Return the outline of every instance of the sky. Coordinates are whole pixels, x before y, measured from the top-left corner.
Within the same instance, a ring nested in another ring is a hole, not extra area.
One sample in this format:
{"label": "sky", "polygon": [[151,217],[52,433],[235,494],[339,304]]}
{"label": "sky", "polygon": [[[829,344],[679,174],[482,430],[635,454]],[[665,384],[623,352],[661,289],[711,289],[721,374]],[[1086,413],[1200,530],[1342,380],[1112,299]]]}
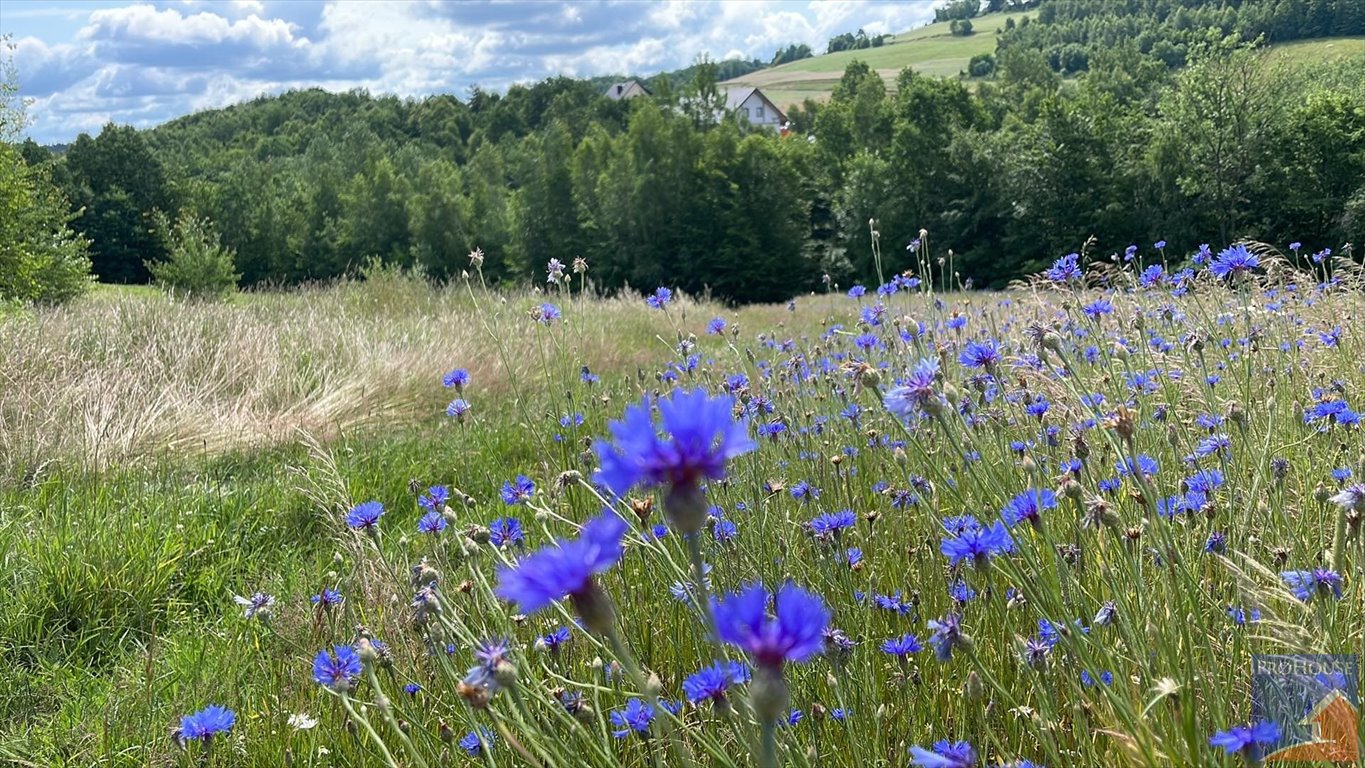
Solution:
{"label": "sky", "polygon": [[337,92],[361,87],[373,93],[417,97],[448,92],[464,98],[473,86],[495,91],[557,75],[585,77],[616,73],[646,75],[687,66],[700,55],[768,59],[789,43],[808,43],[818,54],[830,37],[862,28],[869,34],[901,32],[928,23],[941,0],[864,1],[860,0],[623,0],[598,2],[385,0],[0,0],[0,35],[7,36],[20,94],[27,101],[28,135],[41,143],[66,143],[82,132],[95,133],[108,121],[145,128],[182,115],[292,89],[318,87]]}

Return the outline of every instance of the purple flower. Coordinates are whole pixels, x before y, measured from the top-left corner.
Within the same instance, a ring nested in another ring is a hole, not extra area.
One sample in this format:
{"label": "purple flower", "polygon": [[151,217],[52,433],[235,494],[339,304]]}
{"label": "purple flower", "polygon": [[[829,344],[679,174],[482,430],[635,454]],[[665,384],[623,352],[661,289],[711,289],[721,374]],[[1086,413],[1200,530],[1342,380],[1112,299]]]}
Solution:
{"label": "purple flower", "polygon": [[346,517],[346,521],[349,526],[356,529],[370,529],[375,527],[384,512],[383,505],[376,501],[369,501],[357,505],[350,510]]}
{"label": "purple flower", "polygon": [[880,646],[882,651],[888,654],[902,658],[919,652],[924,649],[918,638],[913,634],[906,634],[900,637],[886,640]]}
{"label": "purple flower", "polygon": [[631,698],[623,709],[610,711],[609,715],[611,723],[617,728],[612,733],[617,738],[625,738],[632,733],[647,734],[655,716],[654,708],[639,698]]}
{"label": "purple flower", "polygon": [[748,671],[742,664],[731,661],[718,661],[683,680],[682,688],[687,699],[695,704],[708,700],[719,702],[726,700],[726,693],[729,686],[741,684],[748,680]]}
{"label": "purple flower", "polygon": [[707,332],[710,335],[719,335],[723,333],[727,326],[726,321],[720,317],[715,317],[708,323]]}
{"label": "purple flower", "polygon": [[335,646],[330,654],[326,649],[319,651],[313,663],[313,677],[320,685],[335,690],[346,690],[352,680],[362,673],[362,663],[353,646]]}
{"label": "purple flower", "polygon": [[672,291],[665,287],[658,287],[655,292],[646,299],[647,303],[651,308],[658,309],[662,309],[668,305],[672,299]]}
{"label": "purple flower", "polygon": [[555,304],[549,303],[542,303],[533,312],[533,316],[537,321],[547,325],[562,317],[562,312]]}
{"label": "purple flower", "polygon": [[918,410],[936,406],[940,407],[946,404],[935,389],[938,366],[936,362],[921,359],[917,364],[903,385],[892,388],[883,396],[883,403],[889,411],[904,421]]}
{"label": "purple flower", "polygon": [[469,374],[467,370],[463,369],[454,369],[447,373],[443,378],[444,387],[451,388],[461,389],[467,385],[469,381]]}
{"label": "purple flower", "polygon": [[784,662],[803,662],[820,653],[824,646],[824,631],[830,620],[830,614],[821,598],[790,583],[786,584],[778,591],[775,601],[775,617],[768,617],[767,608],[772,596],[762,584],[755,582],[722,599],[713,599],[713,606],[718,636],[721,641],[737,646],[750,655],[757,665],[779,669]]}
{"label": "purple flower", "polygon": [[433,510],[425,513],[418,523],[418,530],[422,533],[433,534],[438,534],[446,528],[447,522],[444,516],[439,512]]}
{"label": "purple flower", "polygon": [[909,751],[915,765],[925,768],[973,768],[976,764],[976,756],[974,750],[968,742],[962,741],[951,743],[946,740],[941,740],[933,744],[932,751],[916,746],[910,747]]}
{"label": "purple flower", "polygon": [[1259,267],[1259,260],[1255,255],[1250,253],[1244,245],[1238,244],[1221,251],[1208,267],[1217,277],[1225,279],[1246,273]]}
{"label": "purple flower", "polygon": [[1046,510],[1055,508],[1057,504],[1055,493],[1049,489],[1029,489],[1015,497],[1004,506],[1001,511],[1002,519],[1011,527],[1026,521],[1036,526],[1041,524],[1041,513]]}
{"label": "purple flower", "polygon": [[461,749],[470,757],[479,757],[492,746],[496,738],[495,732],[484,726],[478,726],[475,730],[468,732],[458,743]]}
{"label": "purple flower", "polygon": [[987,340],[983,342],[969,341],[959,356],[959,362],[964,366],[969,368],[992,369],[1000,360],[998,349],[994,341]]}
{"label": "purple flower", "polygon": [[198,712],[182,717],[178,735],[182,740],[208,742],[212,737],[218,734],[226,733],[235,725],[236,716],[233,711],[217,705],[209,705]]}
{"label": "purple flower", "polygon": [[509,544],[520,546],[524,540],[524,535],[521,523],[517,518],[503,517],[495,520],[489,525],[489,541],[496,547],[503,547]]}
{"label": "purple flower", "polygon": [[512,506],[523,504],[530,500],[535,490],[535,483],[525,475],[519,475],[514,481],[505,481],[501,489],[501,497],[505,504]]}
{"label": "purple flower", "polygon": [[949,557],[951,565],[956,565],[961,561],[970,559],[975,567],[985,567],[992,556],[1013,551],[1013,541],[1003,522],[997,521],[990,527],[966,527],[957,534],[945,538],[941,541],[940,550],[943,555]]}
{"label": "purple flower", "polygon": [[649,401],[627,407],[622,420],[610,422],[609,428],[614,439],[611,443],[599,440],[594,447],[600,462],[599,481],[620,497],[636,485],[696,488],[703,479],[723,479],[727,461],[756,449],[756,445],[749,436],[746,422],[734,419],[734,399],[729,396],[710,397],[703,388],[690,391],[678,390],[658,400],[659,422],[652,421]]}
{"label": "purple flower", "polygon": [[517,603],[519,610],[528,614],[537,612],[563,597],[586,598],[595,587],[592,577],[611,568],[623,555],[621,540],[628,526],[616,513],[608,510],[583,525],[579,538],[567,540],[561,539],[527,557],[513,567],[503,566],[498,569],[498,583],[494,593],[499,597]]}
{"label": "purple flower", "polygon": [[446,410],[447,415],[454,418],[461,419],[471,408],[470,404],[462,399],[458,398],[451,401]]}
{"label": "purple flower", "polygon": [[1343,595],[1343,580],[1341,575],[1329,569],[1316,568],[1310,571],[1285,571],[1280,574],[1282,580],[1295,596],[1304,602],[1308,602],[1316,594],[1321,593],[1326,594],[1330,593],[1337,599],[1341,599]]}
{"label": "purple flower", "polygon": [[1066,283],[1081,279],[1082,272],[1078,264],[1079,254],[1075,253],[1070,253],[1056,260],[1051,268],[1047,270],[1046,275],[1049,280],[1056,283]]}
{"label": "purple flower", "polygon": [[1215,733],[1209,740],[1211,746],[1224,749],[1227,754],[1246,757],[1254,762],[1260,760],[1265,747],[1271,746],[1279,741],[1281,733],[1279,725],[1269,720],[1253,724],[1236,726],[1228,730]]}

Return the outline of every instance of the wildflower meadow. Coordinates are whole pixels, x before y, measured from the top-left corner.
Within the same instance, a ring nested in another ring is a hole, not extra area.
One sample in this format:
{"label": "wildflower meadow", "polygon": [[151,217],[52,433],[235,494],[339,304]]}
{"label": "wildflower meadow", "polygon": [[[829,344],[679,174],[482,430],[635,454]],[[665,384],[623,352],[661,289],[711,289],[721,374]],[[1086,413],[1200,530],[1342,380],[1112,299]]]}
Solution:
{"label": "wildflower meadow", "polygon": [[[399,276],[304,295],[246,294],[232,305],[177,308],[162,296],[89,297],[51,316],[0,321],[1,352],[16,372],[66,369],[91,400],[70,403],[54,392],[3,395],[0,572],[8,598],[0,609],[0,757],[22,766],[757,766],[1259,766],[1297,724],[1252,717],[1253,654],[1360,654],[1365,644],[1365,337],[1365,275],[1351,254],[1258,243],[1074,253],[1005,292],[966,292],[922,236],[909,255],[918,266],[873,285],[834,285],[784,304],[730,308],[667,288],[603,299],[590,290],[591,263],[549,264],[547,284],[521,293],[484,287],[476,251],[465,275],[438,289]],[[178,328],[162,360],[197,322],[222,330],[247,352],[187,377],[165,374],[181,393],[98,399],[103,367],[149,360],[99,336],[108,320]],[[69,409],[69,433],[25,438],[15,426],[41,424],[34,403]],[[280,356],[248,338],[258,322],[298,337]],[[127,437],[104,453],[91,402]],[[233,373],[252,364],[285,371],[288,387]],[[150,402],[165,406],[137,423],[113,415]],[[329,309],[263,310],[265,303],[302,301]]]}

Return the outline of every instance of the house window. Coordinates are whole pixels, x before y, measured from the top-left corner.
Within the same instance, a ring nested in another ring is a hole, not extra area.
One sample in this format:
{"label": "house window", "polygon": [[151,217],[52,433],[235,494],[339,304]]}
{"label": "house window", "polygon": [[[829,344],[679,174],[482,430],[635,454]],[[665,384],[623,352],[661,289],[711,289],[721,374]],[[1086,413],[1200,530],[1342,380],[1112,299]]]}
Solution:
{"label": "house window", "polygon": [[750,118],[750,112],[749,108],[745,107],[742,107],[743,112],[746,119]]}
{"label": "house window", "polygon": [[759,121],[764,120],[764,107],[758,106],[756,109],[756,116]]}

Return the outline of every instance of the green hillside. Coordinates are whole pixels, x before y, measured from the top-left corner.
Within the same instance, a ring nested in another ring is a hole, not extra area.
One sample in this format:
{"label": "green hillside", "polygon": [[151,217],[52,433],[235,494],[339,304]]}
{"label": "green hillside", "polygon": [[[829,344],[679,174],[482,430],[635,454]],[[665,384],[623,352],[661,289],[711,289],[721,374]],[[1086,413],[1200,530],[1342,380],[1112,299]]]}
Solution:
{"label": "green hillside", "polygon": [[826,99],[850,62],[856,60],[864,61],[877,70],[890,85],[899,72],[907,66],[929,75],[952,77],[965,70],[972,56],[995,51],[998,33],[1011,17],[1016,23],[1029,13],[984,15],[973,19],[974,34],[964,37],[950,35],[948,23],[936,23],[897,35],[895,42],[881,47],[822,55],[759,71],[724,82],[724,86],[757,86],[780,107],[798,103],[807,98]]}
{"label": "green hillside", "polygon": [[[892,86],[898,73],[907,66],[925,74],[943,77],[955,77],[966,69],[972,56],[995,51],[999,31],[1010,17],[1018,21],[1029,13],[985,15],[974,19],[974,34],[964,37],[950,35],[947,23],[936,23],[896,36],[896,42],[877,48],[827,54],[755,72],[724,82],[724,86],[757,86],[776,104],[784,108],[811,98],[820,101],[827,99],[849,63],[855,60],[865,61]],[[1365,56],[1365,37],[1354,36],[1303,40],[1281,43],[1272,47],[1273,55],[1294,64],[1308,64]]]}

